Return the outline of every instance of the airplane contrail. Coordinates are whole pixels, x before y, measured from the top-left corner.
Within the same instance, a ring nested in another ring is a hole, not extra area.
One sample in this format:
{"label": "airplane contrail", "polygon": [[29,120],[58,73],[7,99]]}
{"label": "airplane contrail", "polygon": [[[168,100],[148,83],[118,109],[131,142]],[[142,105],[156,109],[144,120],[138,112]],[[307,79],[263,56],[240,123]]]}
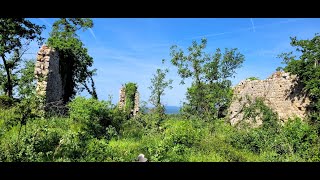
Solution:
{"label": "airplane contrail", "polygon": [[252,17],[251,19],[250,17],[251,21],[253,30],[255,33],[255,27],[253,21]]}
{"label": "airplane contrail", "polygon": [[91,33],[95,40],[96,40],[96,37],[92,29],[90,27],[89,29],[90,33]]}
{"label": "airplane contrail", "polygon": [[255,29],[264,28],[268,26],[283,24],[284,24],[297,21],[300,20],[302,20],[302,18],[297,18],[295,19],[291,19],[284,21],[277,22],[266,24],[265,24],[258,26],[254,26],[253,21],[254,20],[251,20],[252,24],[252,27],[246,28],[237,29],[233,31],[224,32],[211,34],[207,34],[184,39],[184,40],[195,39],[199,38],[206,37],[218,36],[226,34],[230,34],[243,31],[248,31],[252,29],[253,29],[255,33]]}

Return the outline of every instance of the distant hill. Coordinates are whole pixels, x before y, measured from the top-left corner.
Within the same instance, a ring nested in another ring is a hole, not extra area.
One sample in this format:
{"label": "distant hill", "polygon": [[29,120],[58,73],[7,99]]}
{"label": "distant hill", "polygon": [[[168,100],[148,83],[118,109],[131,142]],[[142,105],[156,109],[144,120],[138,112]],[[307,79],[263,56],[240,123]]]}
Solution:
{"label": "distant hill", "polygon": [[166,111],[164,112],[167,114],[175,114],[179,113],[180,107],[176,106],[165,106]]}

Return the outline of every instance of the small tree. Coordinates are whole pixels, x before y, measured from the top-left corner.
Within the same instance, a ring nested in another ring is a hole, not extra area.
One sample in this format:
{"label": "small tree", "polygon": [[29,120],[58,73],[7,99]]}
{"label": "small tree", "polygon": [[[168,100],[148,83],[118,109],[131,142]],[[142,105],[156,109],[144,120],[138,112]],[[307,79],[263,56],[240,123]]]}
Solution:
{"label": "small tree", "polygon": [[161,97],[166,94],[164,92],[166,88],[172,89],[172,87],[171,85],[173,80],[169,79],[170,80],[166,80],[166,73],[170,72],[169,71],[168,69],[163,70],[159,69],[157,69],[156,72],[151,79],[151,86],[148,88],[151,90],[151,94],[149,100],[151,103],[151,104],[155,106],[155,111],[159,116],[161,120],[164,115],[165,109],[161,102]]}
{"label": "small tree", "polygon": [[[12,71],[18,67],[21,60],[21,57],[26,50],[22,50],[23,47],[28,45],[32,40],[37,40],[39,44],[42,43],[43,38],[40,36],[41,32],[44,28],[44,26],[40,26],[32,23],[24,18],[0,18],[0,57],[2,58],[3,66],[0,66],[1,69],[2,67],[5,71],[5,75],[2,74],[2,86],[4,89],[6,95],[12,98],[13,96],[13,89],[16,84],[17,79]],[[11,59],[6,56],[11,56]]]}
{"label": "small tree", "polygon": [[202,39],[200,45],[194,40],[188,50],[188,55],[181,49],[177,50],[177,46],[172,46],[171,48],[172,64],[178,67],[178,73],[182,79],[182,83],[184,83],[184,79],[189,78],[193,79],[191,87],[187,89],[187,98],[188,102],[184,104],[183,108],[185,112],[203,117],[209,115],[216,117],[222,117],[229,104],[232,96],[231,83],[230,78],[234,77],[235,70],[240,67],[244,60],[244,56],[238,52],[236,48],[230,49],[226,48],[223,54],[219,48],[213,55],[204,52],[207,43],[207,39]]}

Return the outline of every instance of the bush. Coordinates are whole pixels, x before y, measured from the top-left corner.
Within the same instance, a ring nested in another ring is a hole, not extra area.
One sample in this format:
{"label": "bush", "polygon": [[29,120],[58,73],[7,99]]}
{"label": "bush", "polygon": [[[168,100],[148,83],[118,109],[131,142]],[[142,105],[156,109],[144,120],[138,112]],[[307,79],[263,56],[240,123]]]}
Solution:
{"label": "bush", "polygon": [[166,142],[173,145],[179,145],[177,144],[183,145],[187,147],[191,147],[193,144],[201,139],[202,132],[200,128],[196,128],[198,127],[200,123],[196,121],[186,120],[167,120],[163,125],[165,129],[164,133]]}
{"label": "bush", "polygon": [[108,150],[108,144],[106,140],[104,139],[98,139],[94,138],[90,140],[89,140],[85,149],[83,160],[83,161],[90,162],[103,162],[108,160],[109,159]]}
{"label": "bush", "polygon": [[141,144],[137,141],[133,139],[123,139],[119,140],[110,140],[108,144],[108,148],[106,156],[107,157],[105,161],[120,162],[131,162],[135,161],[137,157],[140,153],[144,153],[145,152],[141,152]]}
{"label": "bush", "polygon": [[[37,119],[23,126],[19,125],[14,126],[1,137],[0,146],[1,152],[1,161],[10,161],[8,162],[16,161],[20,162],[41,161],[54,161],[54,151],[63,135],[63,133],[67,130],[68,126],[63,126],[66,124],[62,123],[56,124],[57,123],[52,124],[46,120]],[[61,121],[60,119],[56,121]]]}
{"label": "bush", "polygon": [[259,78],[257,77],[250,77],[245,80],[251,80],[249,81],[255,80],[259,80]]}
{"label": "bush", "polygon": [[294,118],[296,119],[289,119],[289,120],[285,125],[282,131],[282,137],[284,137],[285,141],[284,143],[286,143],[292,148],[290,148],[292,152],[291,153],[297,154],[302,158],[306,160],[309,160],[317,156],[319,156],[319,151],[315,152],[313,146],[317,145],[319,140],[318,136],[317,131],[314,127],[311,126],[307,123],[298,118]]}
{"label": "bush", "polygon": [[4,133],[9,130],[14,126],[18,124],[19,124],[20,120],[22,115],[21,114],[16,111],[18,111],[16,107],[11,107],[13,108],[5,109],[0,109],[0,119],[2,126],[1,124],[0,132],[2,132]]}
{"label": "bush", "polygon": [[131,119],[130,119],[123,124],[121,130],[120,129],[120,134],[122,138],[132,138],[137,140],[141,138],[145,133],[145,127],[143,123],[142,121],[141,123],[141,119],[137,118],[133,118]]}
{"label": "bush", "polygon": [[0,98],[0,109],[5,109],[11,107],[14,103],[14,99],[11,98],[5,95],[1,95]]}
{"label": "bush", "polygon": [[108,126],[112,124],[112,120],[111,103],[109,102],[103,101],[99,101],[93,98],[87,99],[83,97],[78,97],[68,104],[69,109],[70,107],[69,115],[70,113],[70,118],[76,122],[83,124],[84,126],[83,128],[91,135],[95,137],[100,137],[104,135],[105,135],[106,129]]}

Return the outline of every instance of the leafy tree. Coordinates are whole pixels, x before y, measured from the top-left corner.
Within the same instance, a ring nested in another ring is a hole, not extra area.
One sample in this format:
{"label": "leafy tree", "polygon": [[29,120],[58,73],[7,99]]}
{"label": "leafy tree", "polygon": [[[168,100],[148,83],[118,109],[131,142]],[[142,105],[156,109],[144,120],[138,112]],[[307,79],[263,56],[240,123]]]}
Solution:
{"label": "leafy tree", "polygon": [[[21,59],[21,57],[25,51],[21,51],[22,47],[29,44],[33,40],[37,40],[40,45],[43,39],[40,35],[42,30],[43,30],[44,26],[40,26],[32,23],[24,18],[0,18],[0,55],[2,59],[3,64],[0,68],[5,70],[5,77],[2,73],[2,87],[4,87],[5,94],[12,98],[13,96],[13,88],[16,84],[16,78],[14,74],[13,75],[13,70],[17,68]],[[13,55],[9,59],[7,57]]]}
{"label": "leafy tree", "polygon": [[315,34],[315,38],[304,40],[299,40],[295,37],[290,37],[291,41],[291,46],[296,47],[296,54],[301,55],[298,57],[293,54],[293,52],[283,53],[278,56],[283,59],[283,63],[287,64],[283,71],[285,71],[297,75],[311,101],[311,103],[307,110],[310,112],[310,118],[312,122],[320,125],[320,65],[319,67],[320,59],[320,38],[319,34]]}
{"label": "leafy tree", "polygon": [[163,117],[165,110],[165,109],[161,102],[161,97],[166,94],[164,92],[166,88],[168,88],[172,89],[172,87],[171,85],[173,80],[165,80],[166,78],[166,73],[170,72],[168,71],[170,70],[166,69],[164,71],[160,69],[157,69],[156,74],[153,75],[153,78],[151,78],[151,86],[148,88],[151,90],[151,94],[149,100],[151,103],[151,104],[155,106],[155,109],[158,115],[160,115],[160,117]]}
{"label": "leafy tree", "polygon": [[210,58],[210,55],[207,55],[206,62],[204,66],[204,74],[206,85],[206,96],[205,101],[208,106],[206,114],[215,117],[221,117],[225,116],[226,112],[231,100],[232,96],[231,82],[230,78],[234,78],[235,70],[241,67],[244,60],[244,55],[238,52],[237,53],[237,48],[225,49],[224,53],[221,53],[221,50],[218,48],[214,54]]}
{"label": "leafy tree", "polygon": [[191,46],[188,49],[189,54],[185,56],[182,49],[178,50],[176,45],[172,46],[170,55],[172,56],[171,62],[173,65],[178,67],[178,73],[182,79],[181,84],[184,84],[184,80],[187,78],[192,78],[193,82],[191,88],[188,87],[187,98],[190,102],[190,108],[188,109],[191,113],[195,113],[200,114],[203,112],[204,100],[204,94],[205,94],[203,86],[203,65],[206,60],[206,56],[205,58],[204,55],[203,49],[205,49],[207,43],[207,39],[202,39],[200,45],[195,41],[193,41]]}
{"label": "leafy tree", "polygon": [[35,93],[36,85],[34,75],[35,61],[33,60],[26,60],[24,64],[24,68],[21,69],[19,73],[20,75],[20,77],[18,83],[18,89],[19,95],[21,98],[25,98],[29,97]]}
{"label": "leafy tree", "polygon": [[173,65],[178,67],[178,73],[182,79],[181,83],[184,83],[185,78],[191,78],[193,79],[191,87],[187,89],[187,97],[188,103],[184,103],[184,111],[189,112],[192,114],[201,116],[210,115],[217,117],[222,116],[229,105],[232,94],[230,78],[234,77],[235,70],[240,67],[244,60],[244,56],[238,52],[236,48],[230,49],[226,48],[223,54],[219,48],[213,55],[204,52],[207,43],[207,39],[202,39],[199,45],[195,40],[188,49],[188,53],[186,56],[184,51],[180,49],[178,51],[176,45],[171,47],[171,54],[172,58],[171,61]]}
{"label": "leafy tree", "polygon": [[[92,76],[94,76],[96,72],[96,69],[91,70],[89,69],[93,64],[93,58],[89,55],[87,50],[77,34],[77,31],[82,29],[83,31],[89,28],[93,28],[93,23],[91,19],[87,18],[61,18],[54,23],[52,31],[48,40],[48,45],[58,50],[60,58],[60,66],[63,83],[64,93],[63,99],[65,103],[71,100],[75,96],[77,92],[81,92],[85,89],[91,94],[93,98],[97,99],[97,94],[95,88],[94,82]],[[91,83],[91,90],[89,87],[88,83]]]}

